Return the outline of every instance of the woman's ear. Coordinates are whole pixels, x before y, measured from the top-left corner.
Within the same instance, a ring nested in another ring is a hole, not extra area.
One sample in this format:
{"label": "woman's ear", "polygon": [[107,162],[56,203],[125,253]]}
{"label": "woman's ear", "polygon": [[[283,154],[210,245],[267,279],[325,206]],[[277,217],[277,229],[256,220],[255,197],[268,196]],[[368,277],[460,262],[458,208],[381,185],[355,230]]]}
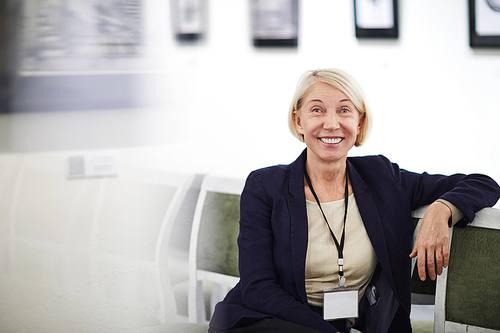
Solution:
{"label": "woman's ear", "polygon": [[301,123],[301,119],[299,113],[299,111],[294,111],[293,116],[294,123],[299,133],[303,134],[302,131],[303,128]]}

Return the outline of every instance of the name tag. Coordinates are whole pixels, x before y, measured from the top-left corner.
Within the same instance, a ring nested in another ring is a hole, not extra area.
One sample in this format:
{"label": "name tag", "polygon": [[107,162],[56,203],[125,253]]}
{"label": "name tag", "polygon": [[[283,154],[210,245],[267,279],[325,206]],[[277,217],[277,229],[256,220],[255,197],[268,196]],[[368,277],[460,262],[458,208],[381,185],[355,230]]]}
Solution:
{"label": "name tag", "polygon": [[358,302],[359,287],[355,286],[348,286],[346,287],[336,287],[330,290],[325,290],[324,293],[323,316],[325,320],[331,320],[349,318],[358,318]]}

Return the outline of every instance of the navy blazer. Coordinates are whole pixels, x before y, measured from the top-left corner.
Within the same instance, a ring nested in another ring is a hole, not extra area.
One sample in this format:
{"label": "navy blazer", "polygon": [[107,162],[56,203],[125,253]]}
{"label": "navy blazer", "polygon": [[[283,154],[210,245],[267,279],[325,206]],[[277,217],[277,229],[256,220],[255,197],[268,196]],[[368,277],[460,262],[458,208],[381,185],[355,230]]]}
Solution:
{"label": "navy blazer", "polygon": [[[306,154],[306,150],[291,165],[280,165],[253,171],[248,178],[241,196],[240,217],[240,233],[238,239],[240,281],[216,307],[210,326],[223,330],[247,325],[265,317],[275,317],[310,327],[323,332],[336,332],[334,328],[309,308],[305,288],[305,264],[308,236],[308,226],[304,185],[304,165]],[[411,259],[413,225],[411,215],[412,210],[431,203],[440,198],[447,200],[462,210],[466,216],[458,223],[464,225],[473,220],[476,212],[484,207],[494,205],[500,196],[500,188],[495,181],[484,175],[467,175],[459,174],[448,176],[412,173],[401,169],[383,156],[349,157],[347,163],[351,184],[362,219],[378,259],[378,266],[372,282],[379,292],[381,302],[369,307],[364,296],[360,308],[361,315],[359,322],[363,332],[387,332],[393,322],[403,323],[407,330],[400,327],[400,332],[411,331],[409,320],[410,307]]]}

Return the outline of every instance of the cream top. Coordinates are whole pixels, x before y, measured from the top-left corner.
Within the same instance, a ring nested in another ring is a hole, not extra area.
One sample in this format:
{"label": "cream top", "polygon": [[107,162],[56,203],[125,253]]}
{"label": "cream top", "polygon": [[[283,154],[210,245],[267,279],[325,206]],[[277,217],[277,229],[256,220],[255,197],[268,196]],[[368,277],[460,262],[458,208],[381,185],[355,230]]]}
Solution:
{"label": "cream top", "polygon": [[[339,284],[338,274],[339,270],[338,263],[338,251],[320,210],[316,202],[306,201],[308,221],[308,243],[305,268],[305,286],[309,305],[323,307],[323,292],[325,288],[335,286]],[[373,274],[378,261],[359,212],[354,195],[350,194],[348,202],[348,210],[345,233],[344,258],[343,270],[347,285],[352,284],[358,284],[360,288],[359,298],[361,298]],[[327,203],[320,203],[333,232],[340,244],[344,219],[344,199]]]}

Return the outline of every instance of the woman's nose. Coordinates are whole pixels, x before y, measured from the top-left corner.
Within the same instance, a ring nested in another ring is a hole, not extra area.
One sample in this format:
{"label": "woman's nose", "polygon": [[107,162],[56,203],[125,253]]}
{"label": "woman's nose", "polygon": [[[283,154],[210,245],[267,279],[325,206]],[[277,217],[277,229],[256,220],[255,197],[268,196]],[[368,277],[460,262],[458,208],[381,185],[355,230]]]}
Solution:
{"label": "woman's nose", "polygon": [[324,129],[331,130],[335,130],[339,128],[340,126],[339,118],[337,114],[335,113],[331,114],[328,114],[325,118],[324,124],[323,125]]}

